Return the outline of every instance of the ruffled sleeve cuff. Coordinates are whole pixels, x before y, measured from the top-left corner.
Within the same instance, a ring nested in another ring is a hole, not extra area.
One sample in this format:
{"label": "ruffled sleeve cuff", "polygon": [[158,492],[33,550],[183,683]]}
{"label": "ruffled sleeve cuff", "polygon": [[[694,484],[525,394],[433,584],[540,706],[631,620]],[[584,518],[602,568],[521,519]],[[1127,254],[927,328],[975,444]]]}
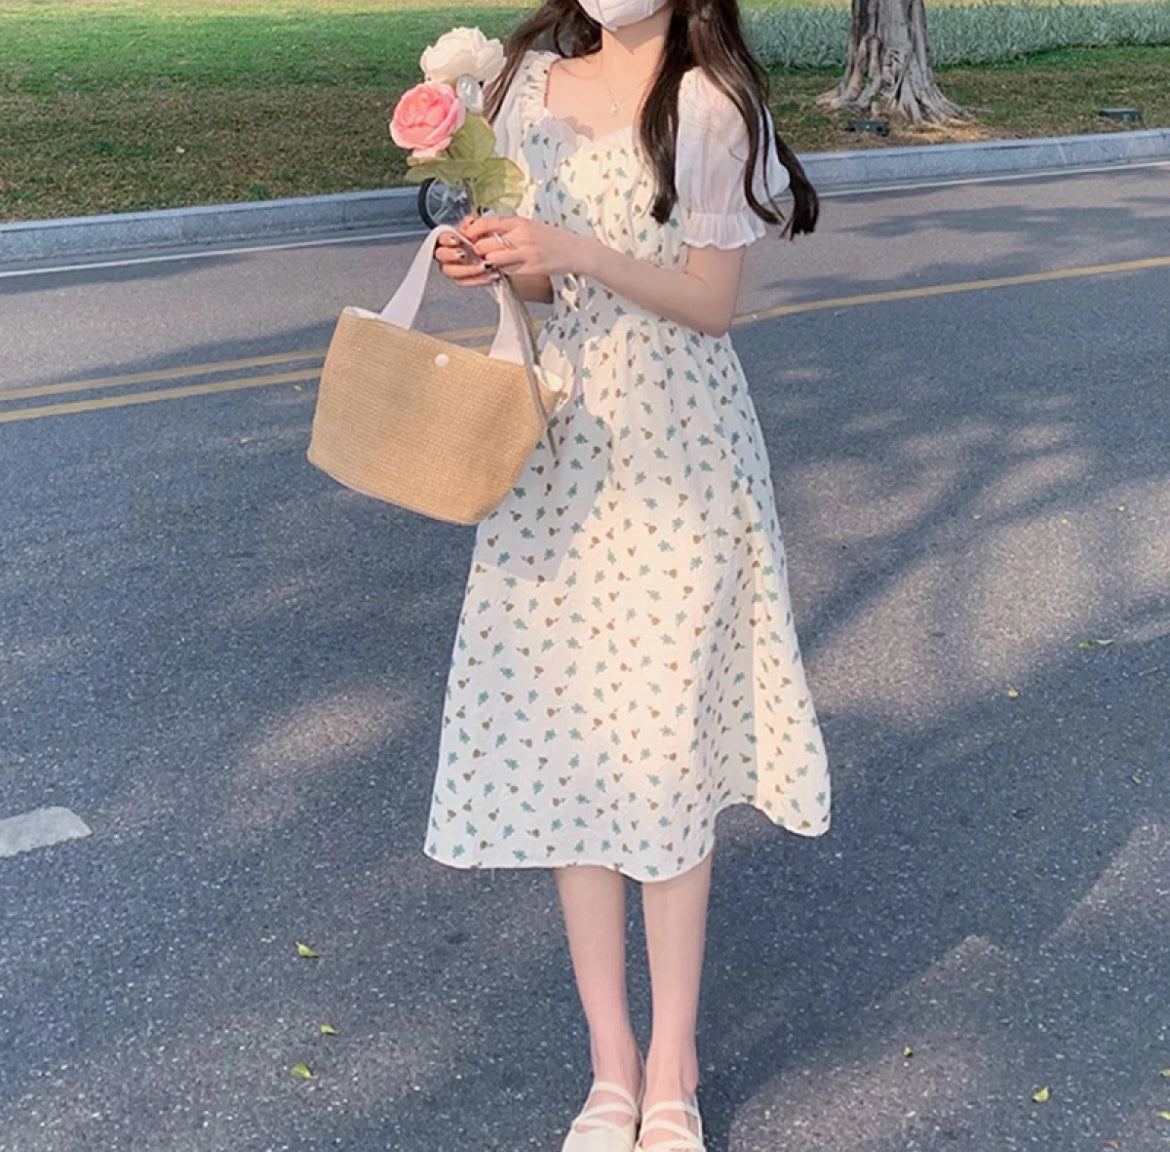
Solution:
{"label": "ruffled sleeve cuff", "polygon": [[681,237],[683,243],[696,247],[713,245],[722,249],[728,249],[752,243],[767,234],[764,221],[750,210],[730,213],[703,212],[689,209],[684,215]]}

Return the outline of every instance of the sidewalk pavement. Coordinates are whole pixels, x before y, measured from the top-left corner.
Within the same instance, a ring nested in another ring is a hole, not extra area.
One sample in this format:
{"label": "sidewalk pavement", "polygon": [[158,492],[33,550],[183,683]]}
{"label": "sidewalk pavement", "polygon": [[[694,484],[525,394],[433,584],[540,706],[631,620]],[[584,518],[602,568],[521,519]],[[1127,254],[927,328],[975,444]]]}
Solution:
{"label": "sidewalk pavement", "polygon": [[[0,224],[0,264],[132,252],[136,249],[194,245],[374,229],[424,229],[417,207],[418,188],[408,187],[340,194],[129,213]],[[862,190],[883,185],[1033,172],[1038,174],[1080,167],[1170,160],[1170,127],[1130,131],[1111,131],[1073,136],[866,149],[800,154],[799,159],[818,191]]]}

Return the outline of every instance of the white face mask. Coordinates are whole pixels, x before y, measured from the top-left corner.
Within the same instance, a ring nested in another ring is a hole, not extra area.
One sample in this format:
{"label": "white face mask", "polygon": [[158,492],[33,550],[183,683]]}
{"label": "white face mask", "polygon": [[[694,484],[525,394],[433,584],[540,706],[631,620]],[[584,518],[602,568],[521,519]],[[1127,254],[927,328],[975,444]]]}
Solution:
{"label": "white face mask", "polygon": [[645,19],[666,5],[670,0],[578,0],[580,7],[593,19],[610,31]]}

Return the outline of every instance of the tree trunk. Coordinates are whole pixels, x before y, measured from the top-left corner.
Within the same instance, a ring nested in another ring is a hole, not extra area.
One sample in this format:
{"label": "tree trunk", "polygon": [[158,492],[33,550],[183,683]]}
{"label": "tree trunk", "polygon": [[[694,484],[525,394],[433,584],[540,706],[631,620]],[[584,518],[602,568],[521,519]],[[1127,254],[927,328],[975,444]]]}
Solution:
{"label": "tree trunk", "polygon": [[935,83],[930,57],[924,0],[852,0],[851,26],[845,74],[836,88],[818,96],[818,103],[831,108],[851,107],[867,111],[873,102],[892,119],[907,120],[915,124],[952,119],[969,119],[971,114],[945,97]]}

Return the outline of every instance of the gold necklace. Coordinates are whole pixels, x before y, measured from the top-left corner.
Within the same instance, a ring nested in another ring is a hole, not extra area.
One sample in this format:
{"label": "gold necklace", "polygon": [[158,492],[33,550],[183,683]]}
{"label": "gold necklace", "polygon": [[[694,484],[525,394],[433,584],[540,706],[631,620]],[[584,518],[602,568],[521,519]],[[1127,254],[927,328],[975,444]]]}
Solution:
{"label": "gold necklace", "polygon": [[625,94],[620,100],[616,97],[606,75],[604,68],[599,61],[599,71],[610,97],[609,116],[617,116],[621,105],[632,95],[640,89],[644,89],[646,84],[645,80]]}

